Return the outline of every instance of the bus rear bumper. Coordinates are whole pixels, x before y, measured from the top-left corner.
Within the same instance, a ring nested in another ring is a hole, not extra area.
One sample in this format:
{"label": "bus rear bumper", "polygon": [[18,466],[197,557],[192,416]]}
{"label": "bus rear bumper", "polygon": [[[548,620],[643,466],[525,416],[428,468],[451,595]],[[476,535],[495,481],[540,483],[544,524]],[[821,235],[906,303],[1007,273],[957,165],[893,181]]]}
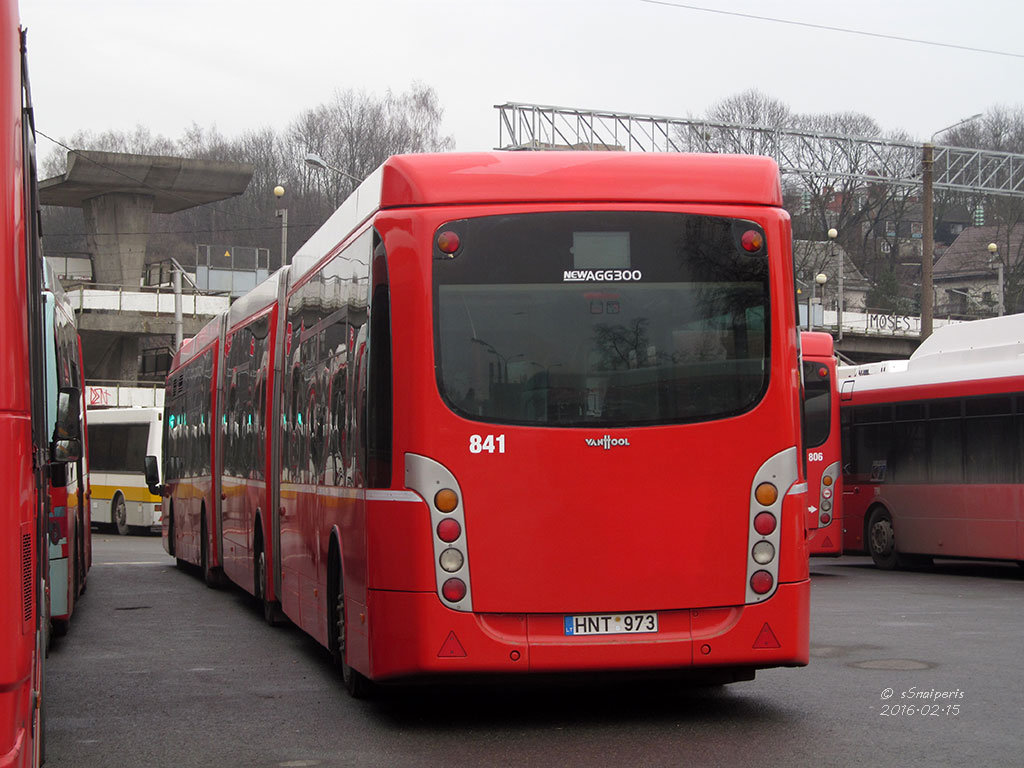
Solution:
{"label": "bus rear bumper", "polygon": [[839,526],[833,525],[827,527],[815,529],[808,533],[808,548],[811,556],[830,556],[837,557],[842,554],[843,540],[843,532]]}
{"label": "bus rear bumper", "polygon": [[372,679],[381,680],[421,676],[621,671],[708,670],[716,667],[749,669],[807,665],[809,656],[809,581],[781,584],[771,599],[758,605],[658,612],[659,632],[649,634],[565,636],[563,614],[478,614],[454,612],[442,606],[434,593],[371,591],[372,637],[349,637],[350,663]]}

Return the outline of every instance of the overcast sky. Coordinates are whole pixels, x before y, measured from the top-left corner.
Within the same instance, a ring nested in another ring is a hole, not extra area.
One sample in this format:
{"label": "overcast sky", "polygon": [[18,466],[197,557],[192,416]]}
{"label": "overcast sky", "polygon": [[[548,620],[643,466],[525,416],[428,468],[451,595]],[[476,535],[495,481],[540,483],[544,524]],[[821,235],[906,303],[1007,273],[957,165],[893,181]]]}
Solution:
{"label": "overcast sky", "polygon": [[[416,80],[434,87],[445,110],[444,133],[454,137],[458,151],[491,149],[499,142],[496,104],[512,101],[682,117],[699,116],[721,99],[754,87],[801,112],[855,111],[871,115],[885,130],[904,130],[920,140],[966,116],[997,106],[1024,105],[1024,4],[1018,0],[689,0],[687,8],[638,0],[248,0],[20,0],[21,19],[29,32],[30,70],[39,131],[63,139],[80,129],[128,131],[139,124],[175,140],[194,122],[232,137],[252,128],[284,129],[300,111],[329,100],[334,90],[404,91]],[[693,6],[1015,54],[998,55],[699,11]],[[54,146],[41,137],[44,157]]]}

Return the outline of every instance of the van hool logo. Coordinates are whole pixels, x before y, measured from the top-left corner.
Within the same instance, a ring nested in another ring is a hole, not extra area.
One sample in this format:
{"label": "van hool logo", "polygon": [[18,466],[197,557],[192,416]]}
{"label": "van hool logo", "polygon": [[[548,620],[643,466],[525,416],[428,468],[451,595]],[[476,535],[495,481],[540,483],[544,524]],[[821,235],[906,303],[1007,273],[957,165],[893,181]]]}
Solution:
{"label": "van hool logo", "polygon": [[609,435],[606,435],[602,438],[585,438],[586,445],[589,447],[600,447],[609,451],[611,447],[618,446],[630,446],[629,441],[625,438],[613,438]]}

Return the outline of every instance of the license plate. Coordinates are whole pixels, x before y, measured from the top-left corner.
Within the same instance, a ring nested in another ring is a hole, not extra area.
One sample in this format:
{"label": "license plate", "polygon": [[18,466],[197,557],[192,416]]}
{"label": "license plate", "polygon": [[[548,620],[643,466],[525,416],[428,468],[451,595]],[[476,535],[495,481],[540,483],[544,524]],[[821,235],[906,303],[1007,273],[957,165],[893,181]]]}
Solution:
{"label": "license plate", "polygon": [[621,614],[583,615],[564,616],[564,635],[569,636],[653,633],[658,632],[658,613],[625,613]]}

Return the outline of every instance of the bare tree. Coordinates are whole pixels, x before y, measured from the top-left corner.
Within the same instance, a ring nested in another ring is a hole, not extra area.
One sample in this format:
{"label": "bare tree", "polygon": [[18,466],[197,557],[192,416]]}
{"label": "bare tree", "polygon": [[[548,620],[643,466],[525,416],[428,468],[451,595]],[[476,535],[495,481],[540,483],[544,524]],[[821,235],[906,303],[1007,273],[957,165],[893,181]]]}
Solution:
{"label": "bare tree", "polygon": [[[173,256],[185,260],[194,256],[197,243],[268,248],[273,255],[271,266],[280,262],[281,220],[275,217],[275,210],[286,206],[289,213],[288,251],[293,253],[322,223],[355,187],[355,180],[364,178],[392,154],[450,150],[454,141],[440,132],[443,110],[433,89],[418,83],[403,93],[388,92],[382,97],[354,90],[336,92],[330,101],[302,112],[281,135],[270,128],[255,129],[229,139],[213,128],[191,125],[177,141],[153,134],[143,126],[124,132],[79,132],[60,143],[75,148],[249,162],[255,166],[254,177],[243,196],[193,208],[177,214],[152,218],[147,261]],[[86,250],[80,210],[49,208],[44,210],[46,242],[50,254],[80,254]],[[59,148],[51,152],[42,164],[44,178],[62,174],[66,167],[67,150]],[[302,162],[307,152],[315,152],[345,174],[312,171]],[[279,185],[285,188],[285,196],[278,200],[273,191]]]}

